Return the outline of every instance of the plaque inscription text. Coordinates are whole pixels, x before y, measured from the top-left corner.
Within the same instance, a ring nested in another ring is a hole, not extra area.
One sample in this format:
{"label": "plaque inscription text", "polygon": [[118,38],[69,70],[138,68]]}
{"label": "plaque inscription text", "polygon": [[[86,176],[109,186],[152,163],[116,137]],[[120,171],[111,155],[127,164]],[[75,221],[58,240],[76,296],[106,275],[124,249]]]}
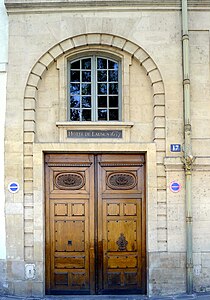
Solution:
{"label": "plaque inscription text", "polygon": [[67,130],[67,138],[106,138],[117,139],[122,138],[122,130]]}

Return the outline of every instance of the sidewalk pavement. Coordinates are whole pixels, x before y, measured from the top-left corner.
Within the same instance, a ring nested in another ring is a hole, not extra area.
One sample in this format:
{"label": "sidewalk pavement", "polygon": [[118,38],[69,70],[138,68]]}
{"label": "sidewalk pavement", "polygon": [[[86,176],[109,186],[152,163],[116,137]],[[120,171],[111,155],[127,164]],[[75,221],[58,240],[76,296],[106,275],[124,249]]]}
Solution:
{"label": "sidewalk pavement", "polygon": [[140,295],[96,295],[74,296],[60,296],[62,295],[56,296],[33,297],[23,297],[9,296],[3,295],[5,296],[0,296],[0,300],[197,300],[210,300],[210,293],[200,293],[198,294],[187,295],[185,294],[181,294],[166,296],[155,296],[151,297]]}

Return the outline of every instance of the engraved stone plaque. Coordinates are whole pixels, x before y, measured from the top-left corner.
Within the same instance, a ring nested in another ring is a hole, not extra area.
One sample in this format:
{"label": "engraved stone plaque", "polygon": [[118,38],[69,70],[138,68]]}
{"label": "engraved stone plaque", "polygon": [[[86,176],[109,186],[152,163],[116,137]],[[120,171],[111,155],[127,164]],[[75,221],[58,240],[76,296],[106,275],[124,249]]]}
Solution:
{"label": "engraved stone plaque", "polygon": [[122,130],[67,130],[67,138],[92,138],[90,139],[97,138],[114,139],[118,139],[122,138]]}

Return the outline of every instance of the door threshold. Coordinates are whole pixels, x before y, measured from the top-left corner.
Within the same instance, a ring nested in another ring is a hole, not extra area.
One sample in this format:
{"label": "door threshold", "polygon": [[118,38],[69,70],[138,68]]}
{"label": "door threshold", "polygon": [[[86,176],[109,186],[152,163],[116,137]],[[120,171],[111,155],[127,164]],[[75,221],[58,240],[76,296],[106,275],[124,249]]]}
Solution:
{"label": "door threshold", "polygon": [[119,299],[126,300],[143,300],[150,299],[145,295],[76,295],[78,296],[72,295],[48,295],[50,296],[46,296],[42,299],[46,300],[51,299],[58,300],[62,299],[67,300],[105,300],[121,300]]}

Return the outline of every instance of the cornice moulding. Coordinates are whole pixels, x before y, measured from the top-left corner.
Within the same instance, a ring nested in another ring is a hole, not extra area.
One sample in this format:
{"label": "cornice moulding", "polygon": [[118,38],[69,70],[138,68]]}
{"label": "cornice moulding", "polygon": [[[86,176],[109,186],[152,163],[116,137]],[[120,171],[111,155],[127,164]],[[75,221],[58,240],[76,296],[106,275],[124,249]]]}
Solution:
{"label": "cornice moulding", "polygon": [[[114,7],[127,8],[127,7],[131,8],[135,7],[136,8],[144,8],[144,7],[152,9],[172,8],[181,9],[181,0],[117,0],[119,1],[113,0],[65,0],[67,1],[61,0],[15,0],[5,0],[5,5],[8,10],[13,9],[24,9],[28,10],[35,9],[41,9],[43,10],[51,8],[60,9],[84,8],[89,9],[87,8]],[[188,0],[188,7],[199,8],[210,8],[210,0],[202,0],[198,1],[194,0]]]}
{"label": "cornice moulding", "polygon": [[[181,161],[181,157],[165,157],[164,162],[164,164],[166,172],[175,171],[184,171],[183,164]],[[192,169],[194,171],[210,171],[210,157],[206,156],[208,157],[195,157],[195,160],[193,164]]]}

